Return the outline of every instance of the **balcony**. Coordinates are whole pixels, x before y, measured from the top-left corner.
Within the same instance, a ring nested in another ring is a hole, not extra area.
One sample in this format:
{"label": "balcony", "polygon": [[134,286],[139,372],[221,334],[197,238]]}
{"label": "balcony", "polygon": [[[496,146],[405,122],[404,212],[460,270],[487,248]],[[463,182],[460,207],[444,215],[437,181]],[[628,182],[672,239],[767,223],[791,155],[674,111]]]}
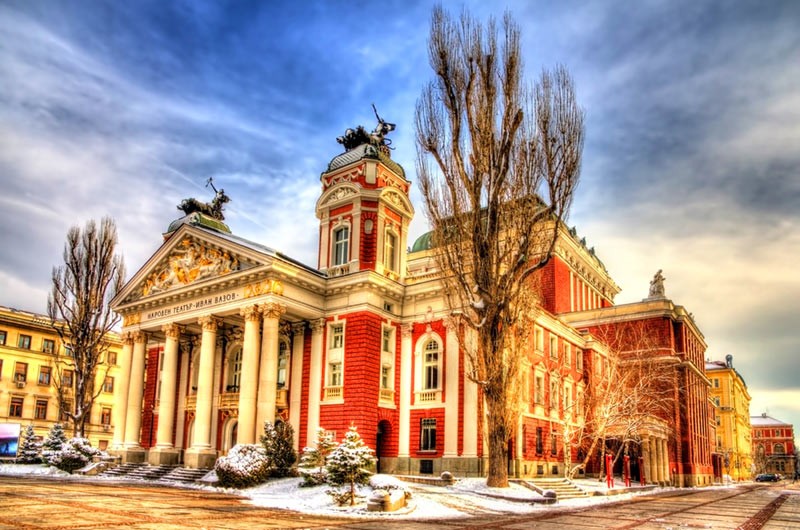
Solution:
{"label": "balcony", "polygon": [[282,388],[277,389],[276,404],[276,408],[288,408],[288,389]]}
{"label": "balcony", "polygon": [[192,395],[187,396],[185,400],[185,409],[188,411],[192,411],[196,410],[196,402],[197,398],[196,394],[192,394]]}
{"label": "balcony", "polygon": [[394,403],[394,390],[390,389],[381,388],[379,398],[381,402]]}
{"label": "balcony", "polygon": [[341,400],[343,397],[343,386],[336,386],[334,387],[325,387],[324,392],[324,400]]}
{"label": "balcony", "polygon": [[239,392],[226,392],[219,395],[218,406],[219,410],[225,410],[229,411],[234,410],[238,410],[239,398]]}
{"label": "balcony", "polygon": [[442,391],[438,390],[428,390],[416,392],[416,403],[435,403],[440,401],[440,392]]}

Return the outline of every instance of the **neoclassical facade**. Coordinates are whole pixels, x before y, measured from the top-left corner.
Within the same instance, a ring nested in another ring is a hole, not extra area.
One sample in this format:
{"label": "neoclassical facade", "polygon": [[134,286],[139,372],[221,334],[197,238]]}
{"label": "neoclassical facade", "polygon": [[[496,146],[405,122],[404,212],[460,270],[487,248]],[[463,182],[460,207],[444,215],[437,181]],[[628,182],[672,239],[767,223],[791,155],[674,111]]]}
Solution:
{"label": "neoclassical facade", "polygon": [[[415,211],[409,199],[410,181],[382,143],[365,141],[334,157],[321,175],[321,192],[315,208],[319,223],[319,255],[316,267],[307,266],[269,247],[235,236],[222,221],[194,211],[171,224],[159,249],[128,282],[112,304],[124,319],[121,361],[128,369],[122,382],[127,391],[114,410],[114,450],[126,460],[208,467],[235,444],[257,442],[265,421],[288,421],[294,430],[297,449],[312,444],[320,426],[340,439],[353,423],[368,445],[376,450],[380,472],[435,474],[447,469],[459,475],[484,475],[484,409],[479,386],[470,379],[463,345],[469,341],[446,305],[429,233],[409,245],[408,228]],[[563,476],[564,465],[563,431],[584,421],[583,404],[594,377],[600,377],[611,349],[590,332],[592,314],[613,308],[618,288],[597,256],[574,231],[562,228],[554,257],[540,275],[543,308],[531,332],[534,337],[526,361],[519,429],[509,444],[512,476]],[[677,481],[680,453],[670,420],[656,417],[642,440],[643,470],[649,481]],[[689,317],[670,306],[675,318],[699,335]],[[692,417],[692,429],[708,417]],[[704,474],[704,463],[688,473]],[[693,396],[705,407],[708,396]],[[568,315],[577,315],[578,325],[569,321]]]}

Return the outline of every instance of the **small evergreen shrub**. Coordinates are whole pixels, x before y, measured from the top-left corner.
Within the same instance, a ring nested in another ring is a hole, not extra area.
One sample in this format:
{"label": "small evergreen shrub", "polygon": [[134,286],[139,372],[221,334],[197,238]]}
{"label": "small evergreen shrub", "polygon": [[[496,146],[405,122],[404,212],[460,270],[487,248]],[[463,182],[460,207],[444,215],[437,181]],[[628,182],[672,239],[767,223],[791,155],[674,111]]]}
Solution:
{"label": "small evergreen shrub", "polygon": [[63,443],[60,450],[52,450],[43,451],[43,458],[46,464],[54,466],[64,471],[71,473],[83,467],[92,461],[93,457],[103,455],[103,452],[91,446],[89,440],[85,438],[72,438]]}
{"label": "small evergreen shrub", "polygon": [[264,435],[261,436],[261,442],[265,450],[269,463],[269,473],[271,477],[280,477],[295,476],[293,466],[297,460],[297,454],[294,449],[293,444],[293,428],[289,423],[281,421],[277,421],[274,426],[267,421],[264,426]]}
{"label": "small evergreen shrub", "polygon": [[20,464],[38,464],[42,462],[41,452],[42,450],[42,444],[36,440],[36,436],[34,430],[33,425],[29,424],[25,429],[24,433],[24,437],[20,444],[18,455],[16,462]]}
{"label": "small evergreen shrub", "polygon": [[299,465],[303,479],[300,487],[312,487],[321,485],[327,483],[327,471],[325,467],[327,457],[337,445],[332,435],[320,427],[317,430],[315,443],[315,447],[304,447]]}
{"label": "small evergreen shrub", "polygon": [[[374,451],[365,444],[358,433],[356,427],[351,425],[343,441],[331,453],[327,458],[328,482],[335,486],[350,486],[339,494],[349,497],[350,505],[355,505],[356,491],[356,484],[368,484],[371,472],[367,469],[375,463]],[[337,496],[333,496],[338,501]]]}
{"label": "small evergreen shrub", "polygon": [[232,447],[227,456],[221,457],[215,462],[215,469],[220,486],[239,489],[251,487],[265,482],[269,476],[269,460],[263,446],[255,444],[242,444]]}

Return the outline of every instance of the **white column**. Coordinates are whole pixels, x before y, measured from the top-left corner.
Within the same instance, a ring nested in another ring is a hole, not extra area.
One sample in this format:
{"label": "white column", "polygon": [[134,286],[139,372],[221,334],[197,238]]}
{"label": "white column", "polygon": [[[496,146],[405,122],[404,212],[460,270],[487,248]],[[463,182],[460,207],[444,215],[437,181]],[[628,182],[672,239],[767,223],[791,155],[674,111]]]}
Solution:
{"label": "white column", "polygon": [[200,451],[211,449],[211,422],[213,399],[214,365],[217,337],[217,331],[220,321],[211,315],[199,318],[198,322],[202,328],[201,350],[198,371],[198,387],[196,397],[196,406],[192,449]]}
{"label": "white column", "polygon": [[663,460],[663,466],[664,482],[671,482],[669,459],[668,444],[667,439],[662,439],[661,442],[662,446]]}
{"label": "white column", "polygon": [[645,437],[641,442],[640,447],[641,447],[642,465],[642,470],[640,470],[640,474],[643,473],[645,478],[646,483],[650,483],[654,482],[653,478],[651,474],[650,459],[649,438]]}
{"label": "white column", "polygon": [[258,384],[260,345],[259,337],[260,313],[256,305],[241,308],[240,313],[245,320],[242,363],[239,392],[238,413],[237,444],[255,444],[258,439],[258,433],[256,417],[256,408]]}
{"label": "white column", "polygon": [[453,322],[448,322],[446,328],[447,330],[445,344],[445,409],[444,442],[444,448],[443,457],[458,457],[458,428],[459,420],[458,416],[459,408],[459,346],[457,325]]}
{"label": "white column", "polygon": [[664,461],[663,446],[660,439],[655,440],[656,452],[657,470],[656,475],[659,483],[664,483],[665,479],[664,472]]}
{"label": "white column", "polygon": [[123,346],[118,358],[120,369],[118,373],[116,383],[115,402],[113,410],[113,435],[112,446],[115,450],[124,448],[127,408],[128,396],[130,380],[129,378],[131,365],[133,345],[133,336],[129,331],[122,335]]}
{"label": "white column", "polygon": [[293,339],[291,361],[291,369],[286,381],[289,386],[289,423],[292,425],[294,433],[294,449],[299,451],[299,437],[300,415],[302,404],[304,338],[306,324],[302,322],[298,323],[292,325]]}
{"label": "white column", "polygon": [[161,387],[159,399],[156,449],[173,449],[172,436],[174,423],[177,376],[178,353],[180,333],[180,327],[175,323],[164,326],[162,329],[166,336],[161,373]]}
{"label": "white column", "polygon": [[413,324],[405,324],[401,326],[401,347],[400,370],[400,380],[398,442],[398,457],[403,458],[408,458],[410,454],[409,450],[410,436],[410,408],[412,388],[411,389],[412,375],[412,338]]}
{"label": "white column", "polygon": [[130,373],[129,388],[127,403],[127,411],[125,429],[125,448],[140,448],[140,437],[142,414],[142,403],[144,383],[145,354],[147,337],[145,333],[141,331],[134,332],[134,342]]}
{"label": "white column", "polygon": [[[465,375],[472,370],[467,354],[465,356],[464,398],[463,417],[463,448],[462,456],[476,458],[478,455],[478,435],[479,431],[478,426],[482,418],[479,417],[478,408],[478,388],[476,384]],[[474,336],[470,331],[464,339],[469,341],[466,345],[467,350],[474,348]]]}
{"label": "white column", "polygon": [[261,433],[265,422],[274,423],[275,417],[277,390],[278,353],[279,345],[279,318],[285,311],[284,307],[275,303],[267,303],[260,306],[263,317],[261,353],[259,376],[258,401],[256,417],[256,427],[257,433]]}
{"label": "white column", "polygon": [[311,322],[312,337],[311,335],[310,370],[308,385],[309,390],[308,399],[308,410],[307,439],[308,443],[316,439],[317,430],[320,426],[320,406],[322,383],[323,333],[325,325],[325,319],[319,319]]}

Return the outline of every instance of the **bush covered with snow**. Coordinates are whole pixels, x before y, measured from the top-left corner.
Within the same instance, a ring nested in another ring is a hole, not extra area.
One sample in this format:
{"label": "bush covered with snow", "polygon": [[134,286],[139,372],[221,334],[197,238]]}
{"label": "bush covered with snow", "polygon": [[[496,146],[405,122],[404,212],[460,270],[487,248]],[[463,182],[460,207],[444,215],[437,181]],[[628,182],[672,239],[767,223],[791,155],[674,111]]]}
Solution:
{"label": "bush covered with snow", "polygon": [[356,490],[355,485],[360,484],[367,484],[371,475],[369,469],[375,462],[374,451],[364,443],[355,426],[351,426],[346,434],[344,439],[330,454],[327,459],[328,482],[336,486],[342,485],[350,487],[342,492],[329,492],[335,499],[337,503],[341,503],[343,496],[349,497],[351,505],[355,504]]}
{"label": "bush covered with snow", "polygon": [[327,483],[327,471],[325,467],[327,457],[337,445],[331,433],[325,431],[325,429],[321,427],[317,429],[316,438],[314,447],[304,447],[299,465],[301,474],[303,478],[302,487],[312,487],[321,485]]}
{"label": "bush covered with snow", "polygon": [[43,451],[43,457],[44,463],[54,466],[64,471],[71,473],[92,461],[93,457],[105,454],[98,449],[92,447],[88,439],[84,438],[72,438],[63,443],[59,450],[48,449]]}
{"label": "bush covered with snow", "polygon": [[405,483],[394,477],[387,475],[373,475],[369,480],[369,486],[374,490],[382,490],[387,492],[396,491],[402,491],[406,499],[411,498],[411,493],[408,489]]}
{"label": "bush covered with snow", "polygon": [[248,488],[263,483],[268,479],[270,471],[270,461],[263,446],[255,444],[241,444],[233,447],[229,452],[227,456],[221,457],[215,462],[215,471],[219,481],[219,485],[223,487],[240,488]]}

